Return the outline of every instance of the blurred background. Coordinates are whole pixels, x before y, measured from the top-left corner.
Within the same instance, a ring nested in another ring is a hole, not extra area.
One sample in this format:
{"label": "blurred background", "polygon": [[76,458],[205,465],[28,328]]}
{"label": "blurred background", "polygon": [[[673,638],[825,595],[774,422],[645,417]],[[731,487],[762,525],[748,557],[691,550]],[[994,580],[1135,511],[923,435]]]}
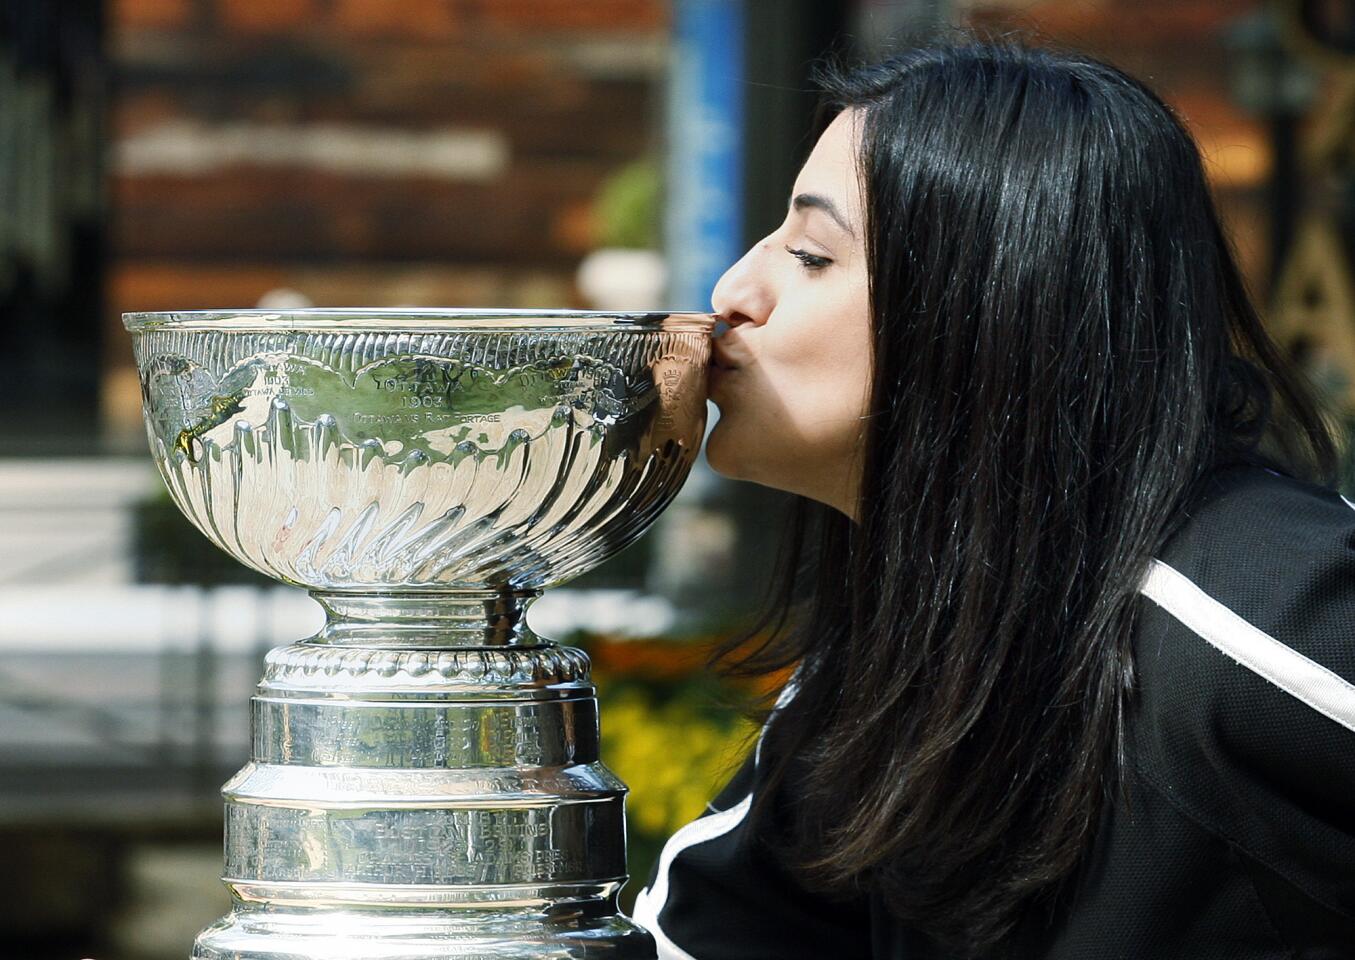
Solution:
{"label": "blurred background", "polygon": [[[1278,339],[1306,365],[1347,433],[1355,410],[1355,298],[1350,251],[1355,184],[1355,3],[1217,0],[65,0],[3,0],[0,4],[0,321],[6,358],[0,393],[0,833],[8,879],[0,905],[0,956],[21,960],[185,957],[195,931],[228,909],[220,872],[220,784],[247,759],[247,702],[267,648],[313,632],[321,615],[305,594],[265,583],[215,550],[169,506],[146,454],[137,381],[121,312],[214,307],[368,305],[706,309],[715,279],[750,243],[780,223],[794,177],[809,148],[809,63],[832,48],[871,57],[953,22],[1081,48],[1147,79],[1194,130],[1251,288]],[[643,541],[532,610],[537,631],[583,646],[593,656],[602,705],[603,757],[630,785],[631,874],[642,879],[664,838],[697,813],[737,761],[747,728],[725,704],[741,695],[703,672],[703,650],[753,608],[780,525],[769,494],[722,482],[701,465],[677,502]]]}

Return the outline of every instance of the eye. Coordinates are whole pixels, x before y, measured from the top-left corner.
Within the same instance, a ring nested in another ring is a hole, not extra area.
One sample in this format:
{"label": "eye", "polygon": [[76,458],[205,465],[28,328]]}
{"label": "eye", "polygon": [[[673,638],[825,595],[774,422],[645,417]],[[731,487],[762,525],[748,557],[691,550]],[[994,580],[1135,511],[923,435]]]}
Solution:
{"label": "eye", "polygon": [[822,269],[834,262],[831,259],[811,254],[803,250],[792,248],[788,246],[784,249],[801,262],[801,263],[808,271],[817,271]]}

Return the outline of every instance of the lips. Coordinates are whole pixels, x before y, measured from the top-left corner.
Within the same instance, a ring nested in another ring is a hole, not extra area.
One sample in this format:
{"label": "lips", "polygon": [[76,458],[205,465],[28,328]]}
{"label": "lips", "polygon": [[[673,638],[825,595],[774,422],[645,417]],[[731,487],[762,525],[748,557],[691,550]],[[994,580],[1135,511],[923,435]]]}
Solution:
{"label": "lips", "polygon": [[734,370],[746,365],[748,358],[744,355],[748,353],[741,343],[733,342],[730,334],[726,333],[723,337],[712,339],[711,344],[710,365],[723,370]]}
{"label": "lips", "polygon": [[707,395],[722,411],[726,409],[726,405],[731,399],[728,395],[729,384],[738,378],[734,374],[753,360],[744,343],[736,339],[729,331],[722,336],[712,339],[709,365],[707,369]]}

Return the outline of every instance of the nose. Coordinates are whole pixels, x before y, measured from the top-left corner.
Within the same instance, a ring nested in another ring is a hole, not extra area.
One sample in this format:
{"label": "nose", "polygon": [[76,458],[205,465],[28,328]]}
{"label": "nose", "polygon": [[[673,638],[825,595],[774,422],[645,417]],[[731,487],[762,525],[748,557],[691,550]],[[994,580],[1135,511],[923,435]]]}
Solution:
{"label": "nose", "polygon": [[764,324],[773,306],[773,296],[766,279],[765,271],[759,268],[762,254],[771,244],[764,239],[752,247],[722,275],[712,294],[712,309],[724,325],[731,327],[745,323]]}

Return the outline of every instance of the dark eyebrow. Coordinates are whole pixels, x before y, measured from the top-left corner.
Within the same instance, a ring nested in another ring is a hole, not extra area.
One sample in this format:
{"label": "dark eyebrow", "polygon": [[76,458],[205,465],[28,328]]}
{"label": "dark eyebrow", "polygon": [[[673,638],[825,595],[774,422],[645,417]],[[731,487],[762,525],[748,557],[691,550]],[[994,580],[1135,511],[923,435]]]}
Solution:
{"label": "dark eyebrow", "polygon": [[845,218],[830,198],[814,194],[803,193],[794,197],[792,204],[793,209],[798,212],[808,208],[816,208],[824,211],[850,236],[855,237],[854,233],[847,223]]}

